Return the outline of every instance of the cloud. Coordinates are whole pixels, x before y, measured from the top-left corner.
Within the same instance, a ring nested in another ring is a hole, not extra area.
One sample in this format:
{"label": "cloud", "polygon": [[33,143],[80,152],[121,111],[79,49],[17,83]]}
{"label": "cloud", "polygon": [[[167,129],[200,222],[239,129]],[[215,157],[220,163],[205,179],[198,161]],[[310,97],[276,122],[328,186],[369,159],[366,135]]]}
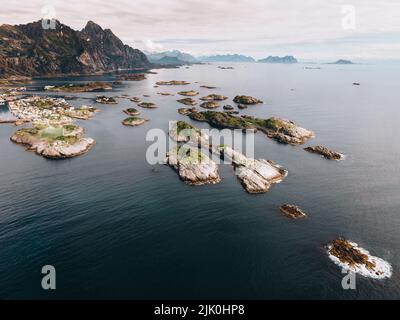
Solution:
{"label": "cloud", "polygon": [[146,39],[143,43],[146,51],[153,52],[159,52],[164,51],[164,46],[162,44],[158,43],[155,42],[149,39]]}
{"label": "cloud", "polygon": [[[309,43],[316,44],[326,43],[328,45],[314,47],[327,52],[316,51],[314,55],[333,53],[337,52],[332,41],[338,39],[353,39],[367,35],[373,35],[367,42],[358,44],[370,47],[387,33],[400,33],[400,21],[395,13],[400,12],[400,1],[396,0],[330,0],[310,0],[306,1],[290,0],[119,0],[112,1],[107,0],[31,0],[22,6],[15,6],[15,0],[2,0],[2,9],[0,13],[0,22],[17,24],[40,19],[43,5],[51,5],[55,7],[58,20],[76,29],[81,29],[88,20],[93,20],[105,28],[109,28],[126,43],[135,45],[139,39],[139,44],[145,48],[161,45],[166,48],[190,51],[199,54],[206,52],[238,52],[255,55],[261,57],[274,52],[285,52],[297,55],[306,50]],[[344,6],[353,5],[355,12],[356,28],[343,28]],[[349,43],[347,49],[357,49]],[[383,57],[388,50],[381,50]],[[287,52],[294,48],[299,51]],[[387,41],[386,46],[390,46],[391,42]]]}

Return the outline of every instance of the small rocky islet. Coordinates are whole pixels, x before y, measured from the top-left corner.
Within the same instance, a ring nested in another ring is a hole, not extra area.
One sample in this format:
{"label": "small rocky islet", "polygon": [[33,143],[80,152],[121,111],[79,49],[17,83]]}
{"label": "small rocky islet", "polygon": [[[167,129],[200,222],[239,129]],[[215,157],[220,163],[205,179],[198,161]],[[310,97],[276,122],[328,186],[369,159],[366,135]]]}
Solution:
{"label": "small rocky islet", "polygon": [[139,105],[138,106],[142,108],[151,109],[153,109],[158,108],[156,104],[151,102],[141,102],[137,104]]}
{"label": "small rocky islet", "polygon": [[190,97],[196,96],[200,93],[199,92],[192,90],[188,91],[181,91],[177,93],[180,95]]}
{"label": "small rocky islet", "polygon": [[206,101],[208,102],[203,102],[200,106],[201,108],[208,109],[215,109],[220,107],[220,104],[218,102],[214,101]]}
{"label": "small rocky islet", "polygon": [[344,156],[343,154],[333,151],[326,147],[321,145],[318,145],[314,146],[309,146],[303,149],[306,151],[311,153],[315,153],[320,155],[325,158],[331,160],[341,160]]}
{"label": "small rocky islet", "polygon": [[326,247],[329,258],[337,265],[349,272],[354,272],[366,277],[377,279],[381,279],[390,278],[392,275],[392,266],[386,261],[380,258],[373,256],[366,250],[362,248],[356,243],[350,241],[343,238],[338,238],[329,243]]}
{"label": "small rocky islet", "polygon": [[189,98],[185,98],[177,100],[177,102],[178,102],[185,105],[193,106],[197,104],[197,101],[192,98],[188,97]]}
{"label": "small rocky islet", "polygon": [[233,100],[235,103],[243,105],[249,105],[262,104],[263,102],[263,101],[253,97],[244,95],[237,95]]}
{"label": "small rocky islet", "polygon": [[128,108],[122,111],[124,112],[124,113],[130,116],[137,116],[141,113],[135,108]]}
{"label": "small rocky islet", "polygon": [[211,101],[209,102],[216,101],[222,101],[228,99],[228,97],[222,95],[216,94],[210,94],[206,96],[200,98],[200,100],[205,101]]}
{"label": "small rocky islet", "polygon": [[179,108],[178,111],[179,114],[187,116],[188,115],[192,113],[194,113],[198,112],[198,109],[195,107],[191,108]]}
{"label": "small rocky islet", "polygon": [[122,124],[126,126],[138,126],[143,124],[150,120],[134,116],[130,116],[122,121]]}
{"label": "small rocky islet", "polygon": [[298,207],[298,206],[290,204],[285,204],[279,207],[280,212],[287,217],[293,219],[298,219],[307,217],[307,214]]}
{"label": "small rocky islet", "polygon": [[176,80],[172,80],[170,81],[160,81],[156,82],[156,85],[160,86],[161,85],[171,85],[169,86],[177,85],[175,86],[184,85],[189,85],[190,83],[191,82]]}
{"label": "small rocky islet", "polygon": [[116,104],[118,103],[116,99],[113,97],[109,97],[102,95],[100,95],[96,97],[96,102],[102,104]]}
{"label": "small rocky islet", "polygon": [[147,79],[145,74],[140,74],[141,73],[137,74],[124,74],[119,76],[119,81],[142,81]]}

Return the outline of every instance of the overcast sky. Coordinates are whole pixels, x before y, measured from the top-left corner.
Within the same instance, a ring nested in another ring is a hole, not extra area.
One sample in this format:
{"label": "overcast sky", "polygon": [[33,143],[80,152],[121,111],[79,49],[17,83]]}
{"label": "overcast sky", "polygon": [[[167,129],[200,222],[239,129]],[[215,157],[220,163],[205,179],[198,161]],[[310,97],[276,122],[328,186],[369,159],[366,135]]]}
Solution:
{"label": "overcast sky", "polygon": [[347,58],[356,60],[369,59],[400,59],[400,0],[274,0],[104,0],[30,0],[23,3],[9,0],[1,0],[0,23],[19,24],[34,21],[43,17],[42,9],[48,4],[54,8],[57,19],[75,29],[82,29],[88,20],[92,20],[105,28],[109,28],[126,43],[140,49],[155,51],[177,49],[197,55],[220,53],[240,53],[260,58],[270,55],[294,55],[302,60]]}

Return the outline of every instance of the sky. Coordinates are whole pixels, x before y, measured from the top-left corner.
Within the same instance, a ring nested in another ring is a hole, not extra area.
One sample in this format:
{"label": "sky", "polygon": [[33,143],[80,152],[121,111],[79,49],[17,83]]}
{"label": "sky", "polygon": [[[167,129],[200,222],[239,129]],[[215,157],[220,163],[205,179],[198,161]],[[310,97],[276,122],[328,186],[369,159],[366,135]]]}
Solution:
{"label": "sky", "polygon": [[9,0],[1,0],[0,24],[22,24],[40,19],[49,15],[77,30],[81,30],[90,19],[105,28],[109,28],[124,42],[136,48],[149,51],[161,51],[177,49],[198,56],[203,55],[236,53],[248,55],[258,58],[264,58],[270,55],[293,55],[302,60],[329,60],[342,58],[356,60],[383,60],[400,59],[400,0],[262,0],[77,0],[29,0],[22,4]]}

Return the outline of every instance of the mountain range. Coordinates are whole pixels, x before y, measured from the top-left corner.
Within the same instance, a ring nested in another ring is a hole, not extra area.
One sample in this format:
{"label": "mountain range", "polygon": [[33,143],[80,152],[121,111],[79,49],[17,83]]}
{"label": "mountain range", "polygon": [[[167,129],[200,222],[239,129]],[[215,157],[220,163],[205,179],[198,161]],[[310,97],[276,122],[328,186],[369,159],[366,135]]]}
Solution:
{"label": "mountain range", "polygon": [[203,56],[198,58],[200,61],[205,62],[255,62],[254,58],[247,56],[239,54],[227,54],[223,55],[219,55]]}
{"label": "mountain range", "polygon": [[298,63],[297,59],[292,56],[286,56],[282,57],[274,56],[270,56],[264,59],[258,60],[258,62],[263,63],[278,63],[287,64]]}
{"label": "mountain range", "polygon": [[109,29],[104,29],[90,20],[83,29],[79,31],[74,30],[56,20],[55,29],[44,29],[41,20],[23,25],[0,25],[0,76],[12,76],[16,75],[27,76],[66,74],[77,73],[81,74],[114,71],[120,69],[130,69],[145,68],[151,65],[144,53],[125,44]]}
{"label": "mountain range", "polygon": [[173,51],[155,52],[157,53],[145,52],[147,56],[147,57],[150,62],[164,65],[167,64],[176,64],[197,63],[199,62],[195,57],[187,53],[182,52],[177,50],[171,50]]}

